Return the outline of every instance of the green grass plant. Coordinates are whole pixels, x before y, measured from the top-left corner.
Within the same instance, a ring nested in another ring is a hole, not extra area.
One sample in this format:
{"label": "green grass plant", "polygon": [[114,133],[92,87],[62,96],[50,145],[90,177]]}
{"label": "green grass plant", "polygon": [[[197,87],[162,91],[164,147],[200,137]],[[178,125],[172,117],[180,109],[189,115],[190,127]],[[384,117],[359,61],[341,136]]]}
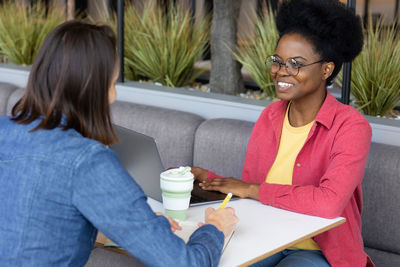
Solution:
{"label": "green grass plant", "polygon": [[351,88],[355,101],[356,106],[365,114],[375,116],[387,116],[394,108],[400,104],[400,41],[398,31],[395,26],[389,27],[384,27],[380,19],[374,26],[371,19],[366,29],[366,37],[363,49],[359,56],[353,62],[352,67]]}
{"label": "green grass plant", "polygon": [[276,91],[268,68],[265,62],[268,56],[272,55],[275,50],[279,36],[274,19],[274,15],[272,11],[265,8],[264,7],[262,16],[257,16],[255,11],[249,17],[249,21],[254,21],[254,31],[247,35],[240,37],[237,52],[234,53],[235,58],[248,70],[252,78],[267,95],[272,98],[276,98]]}
{"label": "green grass plant", "polygon": [[194,19],[189,9],[185,9],[182,5],[169,5],[165,13],[165,7],[162,7],[153,0],[151,1],[146,1],[142,7],[134,6],[128,2],[125,12],[125,71],[127,79],[136,80],[143,78],[148,79],[172,87],[180,87],[188,84],[196,78],[201,72],[194,69],[194,64],[199,58],[207,46],[210,24],[208,18],[200,19]]}
{"label": "green grass plant", "polygon": [[29,4],[22,4],[18,1],[6,0],[0,5],[0,53],[7,58],[7,61],[10,61],[15,64],[27,65],[31,65],[40,47],[48,33],[55,27],[65,21],[65,11],[58,9],[50,9],[46,15],[46,6],[39,1],[32,6]]}

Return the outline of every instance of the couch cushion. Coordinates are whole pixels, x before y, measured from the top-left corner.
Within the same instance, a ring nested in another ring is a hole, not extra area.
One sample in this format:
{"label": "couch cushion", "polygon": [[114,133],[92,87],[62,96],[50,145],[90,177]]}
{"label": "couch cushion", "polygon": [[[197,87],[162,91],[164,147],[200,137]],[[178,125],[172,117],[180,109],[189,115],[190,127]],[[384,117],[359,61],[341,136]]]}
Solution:
{"label": "couch cushion", "polygon": [[194,166],[197,166],[209,169],[222,176],[241,178],[242,170],[248,142],[254,123],[244,121],[228,119],[212,119],[204,122],[200,125],[196,133],[194,151]]}
{"label": "couch cushion", "polygon": [[13,93],[9,96],[7,106],[6,115],[11,115],[11,112],[13,107],[19,99],[23,96],[25,90],[24,88],[20,88],[16,90],[12,92]]}
{"label": "couch cushion", "polygon": [[375,143],[372,143],[366,168],[366,171],[362,185],[363,187],[363,193],[364,207],[362,219],[363,225],[363,236],[366,247],[392,252],[400,254],[400,230],[399,232],[400,221],[400,147],[393,146]]}
{"label": "couch cushion", "polygon": [[115,124],[128,128],[152,137],[155,139],[164,167],[189,166],[193,165],[193,152],[194,136],[199,124],[205,120],[197,115],[185,112],[155,107],[120,101],[116,101],[112,106],[112,117]]}
{"label": "couch cushion", "polygon": [[145,267],[145,265],[135,258],[130,256],[125,255],[100,248],[95,248],[91,253],[88,261],[85,265],[85,267]]}
{"label": "couch cushion", "polygon": [[11,84],[5,83],[0,82],[0,116],[3,116],[7,114],[7,107],[10,95],[19,87],[16,86]]}
{"label": "couch cushion", "polygon": [[372,259],[376,267],[377,267],[400,266],[400,254],[397,254],[383,251],[370,248],[366,248],[366,252]]}

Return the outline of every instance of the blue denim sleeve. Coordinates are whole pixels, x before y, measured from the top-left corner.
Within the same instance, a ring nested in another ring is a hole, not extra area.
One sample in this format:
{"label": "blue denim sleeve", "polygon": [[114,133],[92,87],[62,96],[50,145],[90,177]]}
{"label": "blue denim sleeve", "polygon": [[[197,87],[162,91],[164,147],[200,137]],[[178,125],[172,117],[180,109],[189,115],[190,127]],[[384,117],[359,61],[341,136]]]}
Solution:
{"label": "blue denim sleeve", "polygon": [[113,241],[119,244],[132,255],[148,266],[217,266],[220,258],[224,239],[223,233],[212,225],[206,225],[198,229],[187,244],[170,230],[170,226],[168,220],[162,216],[157,216],[146,202],[147,198],[142,190],[121,165],[118,158],[114,152],[98,144],[90,147],[81,158],[76,159],[76,164],[73,175],[73,192],[72,199],[73,203],[86,219]]}

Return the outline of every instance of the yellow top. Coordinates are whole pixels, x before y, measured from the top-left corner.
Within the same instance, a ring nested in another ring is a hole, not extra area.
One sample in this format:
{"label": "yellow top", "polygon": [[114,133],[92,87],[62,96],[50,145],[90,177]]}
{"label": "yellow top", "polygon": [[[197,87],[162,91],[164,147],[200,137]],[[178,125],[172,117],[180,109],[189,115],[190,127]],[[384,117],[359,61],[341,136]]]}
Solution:
{"label": "yellow top", "polygon": [[[276,184],[291,185],[292,183],[293,170],[297,156],[303,146],[314,121],[311,122],[306,125],[299,127],[294,127],[290,125],[288,117],[289,104],[286,112],[282,129],[281,137],[278,152],[274,163],[268,173],[266,178],[266,182]],[[310,238],[299,243],[288,249],[299,249],[320,250],[318,244]]]}

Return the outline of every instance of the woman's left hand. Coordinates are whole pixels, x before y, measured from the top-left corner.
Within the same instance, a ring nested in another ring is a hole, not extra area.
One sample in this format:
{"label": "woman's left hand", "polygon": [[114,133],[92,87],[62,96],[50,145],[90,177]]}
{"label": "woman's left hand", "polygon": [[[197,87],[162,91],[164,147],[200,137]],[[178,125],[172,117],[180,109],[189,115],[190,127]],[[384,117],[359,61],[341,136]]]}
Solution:
{"label": "woman's left hand", "polygon": [[182,230],[182,229],[178,222],[173,219],[169,216],[160,212],[156,212],[156,215],[161,216],[163,216],[168,219],[169,222],[171,227],[172,232],[175,232],[177,230]]}
{"label": "woman's left hand", "polygon": [[204,190],[208,190],[219,191],[226,194],[230,192],[234,195],[236,195],[242,198],[248,198],[259,199],[258,194],[260,185],[258,184],[247,183],[241,180],[231,177],[227,178],[217,178],[210,180],[202,182],[198,185]]}

